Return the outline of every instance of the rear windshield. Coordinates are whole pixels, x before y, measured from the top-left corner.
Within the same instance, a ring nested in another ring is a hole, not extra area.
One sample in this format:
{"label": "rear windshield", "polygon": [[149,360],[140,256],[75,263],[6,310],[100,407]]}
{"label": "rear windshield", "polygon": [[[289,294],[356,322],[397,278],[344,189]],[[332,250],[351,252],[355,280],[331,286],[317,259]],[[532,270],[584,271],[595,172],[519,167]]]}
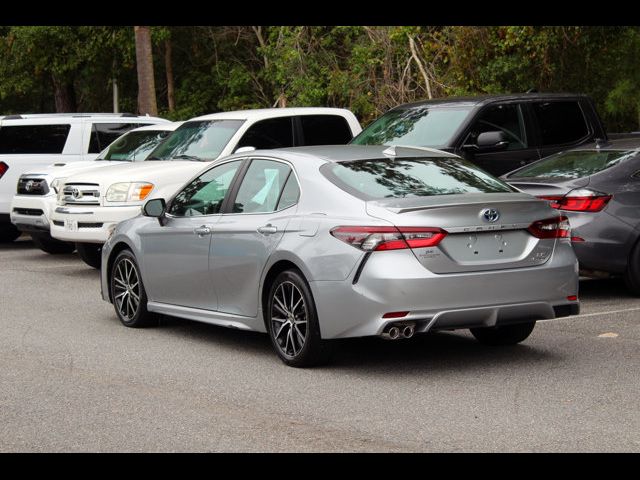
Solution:
{"label": "rear windshield", "polygon": [[513,188],[469,163],[455,158],[378,159],[336,163],[327,163],[320,168],[321,173],[334,184],[351,194],[364,200],[369,200],[386,198],[415,197],[470,193],[490,193],[513,192]]}
{"label": "rear windshield", "polygon": [[417,108],[394,110],[389,111],[361,132],[351,143],[358,145],[391,145],[441,147],[447,145],[454,134],[468,116],[473,107],[423,107]]}
{"label": "rear windshield", "polygon": [[216,160],[231,138],[245,121],[242,120],[209,120],[205,121],[193,121],[187,122],[174,131],[173,135],[155,149],[146,160],[186,160],[207,161]]}
{"label": "rear windshield", "polygon": [[97,160],[122,161],[137,161],[144,160],[151,151],[162,141],[169,135],[170,131],[140,131],[136,132],[130,132],[120,137],[101,153]]}
{"label": "rear windshield", "polygon": [[574,179],[589,176],[604,170],[613,166],[628,158],[636,156],[638,152],[620,151],[599,151],[581,150],[579,151],[571,151],[558,153],[524,168],[508,176],[509,179],[518,178],[561,178]]}

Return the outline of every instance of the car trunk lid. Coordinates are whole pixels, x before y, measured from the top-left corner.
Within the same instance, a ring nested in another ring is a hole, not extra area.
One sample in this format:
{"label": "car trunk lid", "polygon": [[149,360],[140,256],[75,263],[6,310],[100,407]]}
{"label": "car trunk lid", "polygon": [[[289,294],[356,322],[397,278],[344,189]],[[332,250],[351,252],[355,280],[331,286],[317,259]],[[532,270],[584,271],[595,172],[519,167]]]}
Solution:
{"label": "car trunk lid", "polygon": [[367,201],[367,212],[371,215],[391,222],[398,227],[436,227],[444,230],[448,233],[437,246],[411,249],[419,262],[430,271],[439,274],[469,272],[515,268],[534,267],[546,263],[553,252],[556,238],[539,239],[527,230],[536,221],[558,217],[558,212],[550,208],[547,203],[524,193],[468,193],[423,197],[397,198]]}

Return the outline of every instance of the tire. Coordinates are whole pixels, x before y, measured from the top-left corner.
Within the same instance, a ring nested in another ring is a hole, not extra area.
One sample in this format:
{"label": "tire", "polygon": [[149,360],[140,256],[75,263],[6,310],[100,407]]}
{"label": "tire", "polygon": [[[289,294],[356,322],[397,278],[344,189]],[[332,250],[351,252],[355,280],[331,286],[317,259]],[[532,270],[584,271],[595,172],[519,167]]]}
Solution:
{"label": "tire", "polygon": [[629,257],[627,269],[624,276],[625,283],[629,291],[636,296],[640,296],[640,242],[638,242],[633,249]]}
{"label": "tire", "polygon": [[474,328],[470,330],[474,337],[481,343],[487,345],[497,346],[514,345],[523,341],[529,337],[535,326],[535,321],[522,323],[507,325],[499,327],[479,328]]}
{"label": "tire", "polygon": [[21,234],[22,232],[17,229],[13,224],[9,223],[0,224],[0,243],[10,243],[17,239]]}
{"label": "tire", "polygon": [[116,314],[124,326],[135,328],[139,328],[158,324],[158,317],[147,310],[147,297],[135,257],[130,250],[123,250],[115,257],[109,276],[109,286],[112,300]]}
{"label": "tire", "polygon": [[279,274],[269,288],[267,307],[265,317],[270,338],[277,355],[286,365],[294,367],[308,367],[320,365],[329,361],[331,354],[331,346],[329,341],[322,340],[314,301],[309,286],[300,272],[296,270],[288,270]]}
{"label": "tire", "polygon": [[84,243],[76,243],[75,247],[80,258],[88,265],[96,269],[100,269],[101,267],[102,244]]}
{"label": "tire", "polygon": [[34,244],[43,251],[50,254],[71,254],[76,249],[74,244],[58,240],[45,233],[31,233],[31,237]]}

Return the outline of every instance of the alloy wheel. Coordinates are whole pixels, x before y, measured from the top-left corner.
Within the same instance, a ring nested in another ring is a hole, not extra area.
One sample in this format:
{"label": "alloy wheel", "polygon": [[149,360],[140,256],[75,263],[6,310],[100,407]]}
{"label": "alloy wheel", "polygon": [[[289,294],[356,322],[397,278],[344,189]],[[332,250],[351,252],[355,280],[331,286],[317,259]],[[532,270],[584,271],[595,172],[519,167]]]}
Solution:
{"label": "alloy wheel", "polygon": [[272,301],[271,314],[271,325],[275,341],[282,353],[289,357],[295,357],[303,348],[307,339],[308,327],[308,309],[303,295],[299,288],[293,283],[289,281],[284,281],[278,285],[274,292]]}
{"label": "alloy wheel", "polygon": [[113,276],[114,294],[114,300],[119,313],[123,319],[132,320],[135,316],[138,310],[140,303],[140,283],[137,270],[133,262],[127,258],[122,258],[115,267]]}

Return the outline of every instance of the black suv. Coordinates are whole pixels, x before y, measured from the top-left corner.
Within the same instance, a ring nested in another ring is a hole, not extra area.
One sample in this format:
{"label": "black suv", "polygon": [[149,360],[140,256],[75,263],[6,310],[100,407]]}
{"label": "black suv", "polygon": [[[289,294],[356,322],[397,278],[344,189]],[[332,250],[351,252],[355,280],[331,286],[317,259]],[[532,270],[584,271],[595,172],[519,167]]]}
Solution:
{"label": "black suv", "polygon": [[599,139],[606,140],[607,135],[592,101],[588,96],[579,94],[525,93],[524,94],[490,95],[475,97],[453,97],[402,105],[391,109],[362,131],[351,143],[362,145],[396,145],[430,147],[455,153],[497,176],[554,153]]}

